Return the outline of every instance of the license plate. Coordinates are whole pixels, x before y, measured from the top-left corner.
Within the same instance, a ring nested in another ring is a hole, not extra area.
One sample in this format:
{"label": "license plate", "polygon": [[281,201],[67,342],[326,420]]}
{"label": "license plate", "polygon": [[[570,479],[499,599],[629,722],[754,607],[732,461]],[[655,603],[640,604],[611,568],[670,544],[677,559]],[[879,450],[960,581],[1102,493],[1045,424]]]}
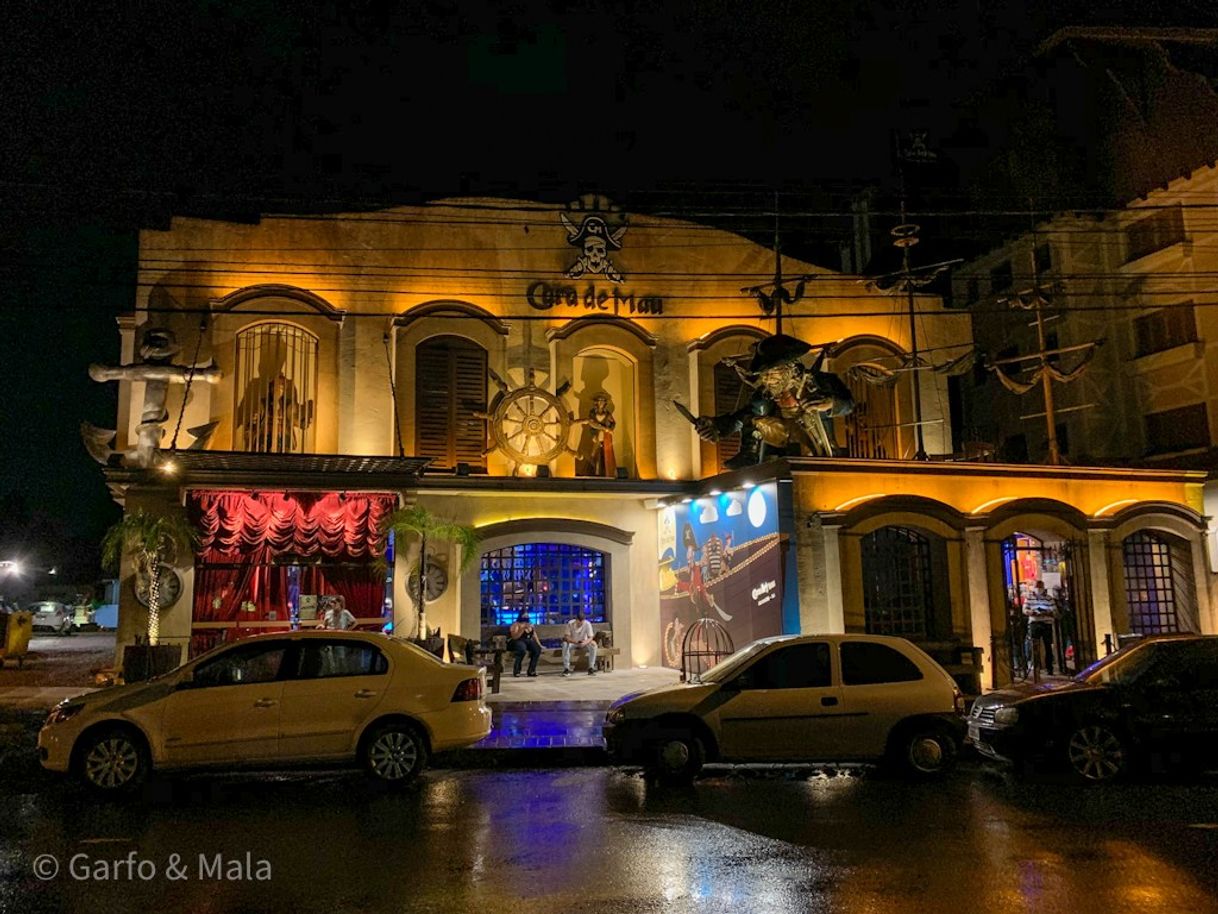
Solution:
{"label": "license plate", "polygon": [[968,727],[968,739],[972,742],[978,742],[980,738],[979,726],[971,724]]}

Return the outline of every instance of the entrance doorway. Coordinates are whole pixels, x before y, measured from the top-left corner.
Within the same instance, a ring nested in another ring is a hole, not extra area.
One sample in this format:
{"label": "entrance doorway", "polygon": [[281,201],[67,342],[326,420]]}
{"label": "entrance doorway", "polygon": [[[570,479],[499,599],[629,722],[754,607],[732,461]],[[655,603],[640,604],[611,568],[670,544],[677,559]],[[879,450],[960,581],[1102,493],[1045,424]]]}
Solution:
{"label": "entrance doorway", "polygon": [[[1094,659],[1094,647],[1089,636],[1089,595],[1085,573],[1086,547],[1083,543],[1036,532],[1016,532],[1002,541],[1006,628],[995,651],[1004,654],[1012,679],[1021,680],[1046,671],[1068,676],[1080,670]],[[1043,643],[1042,625],[1050,630],[1050,644]]]}

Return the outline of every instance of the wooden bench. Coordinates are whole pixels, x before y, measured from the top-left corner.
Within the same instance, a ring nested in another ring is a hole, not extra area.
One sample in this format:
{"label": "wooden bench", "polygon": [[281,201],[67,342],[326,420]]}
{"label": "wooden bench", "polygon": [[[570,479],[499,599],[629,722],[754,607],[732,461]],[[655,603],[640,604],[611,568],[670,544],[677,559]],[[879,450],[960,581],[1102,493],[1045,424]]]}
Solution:
{"label": "wooden bench", "polygon": [[[508,659],[515,657],[507,647],[507,634],[492,632],[488,641],[481,643],[456,635],[449,635],[447,641],[450,662],[478,664],[487,668],[492,694],[500,692],[500,680]],[[615,658],[621,654],[621,648],[598,644],[597,655],[597,669],[601,672],[613,672]],[[562,664],[562,648],[543,648],[538,661],[550,664]],[[573,664],[575,668],[586,668],[587,651],[577,648]],[[566,626],[536,626],[539,637],[549,637],[542,634],[542,629],[556,629],[560,637]],[[612,638],[608,626],[603,626],[593,633],[599,635],[604,632],[607,637]]]}

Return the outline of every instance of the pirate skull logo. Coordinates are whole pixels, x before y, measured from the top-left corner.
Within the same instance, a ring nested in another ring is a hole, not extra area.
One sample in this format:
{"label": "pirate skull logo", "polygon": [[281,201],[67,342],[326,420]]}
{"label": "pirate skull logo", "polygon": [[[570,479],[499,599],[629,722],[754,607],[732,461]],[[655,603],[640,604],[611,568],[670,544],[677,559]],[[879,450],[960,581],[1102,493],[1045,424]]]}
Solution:
{"label": "pirate skull logo", "polygon": [[612,231],[605,219],[599,215],[587,215],[578,227],[564,212],[559,215],[568,232],[567,242],[581,250],[581,254],[565,274],[568,278],[578,278],[587,274],[602,274],[612,282],[621,283],[625,278],[612,261],[609,252],[620,250],[622,246],[621,240],[627,227],[624,223]]}

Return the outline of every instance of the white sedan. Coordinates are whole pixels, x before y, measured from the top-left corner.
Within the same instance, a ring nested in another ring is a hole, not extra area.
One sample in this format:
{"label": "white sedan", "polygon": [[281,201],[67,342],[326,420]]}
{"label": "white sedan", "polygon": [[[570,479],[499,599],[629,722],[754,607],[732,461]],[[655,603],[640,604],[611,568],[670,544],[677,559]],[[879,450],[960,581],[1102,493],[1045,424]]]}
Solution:
{"label": "white sedan", "polygon": [[254,637],[218,648],[157,679],[87,694],[61,703],[51,713],[40,732],[38,746],[42,764],[51,771],[75,773],[93,788],[112,793],[135,787],[153,770],[260,768],[302,764],[343,765],[358,763],[374,780],[393,786],[407,784],[424,768],[430,753],[472,745],[489,734],[492,716],[485,702],[485,671],[467,666],[446,664],[412,644],[377,633],[312,631]]}

